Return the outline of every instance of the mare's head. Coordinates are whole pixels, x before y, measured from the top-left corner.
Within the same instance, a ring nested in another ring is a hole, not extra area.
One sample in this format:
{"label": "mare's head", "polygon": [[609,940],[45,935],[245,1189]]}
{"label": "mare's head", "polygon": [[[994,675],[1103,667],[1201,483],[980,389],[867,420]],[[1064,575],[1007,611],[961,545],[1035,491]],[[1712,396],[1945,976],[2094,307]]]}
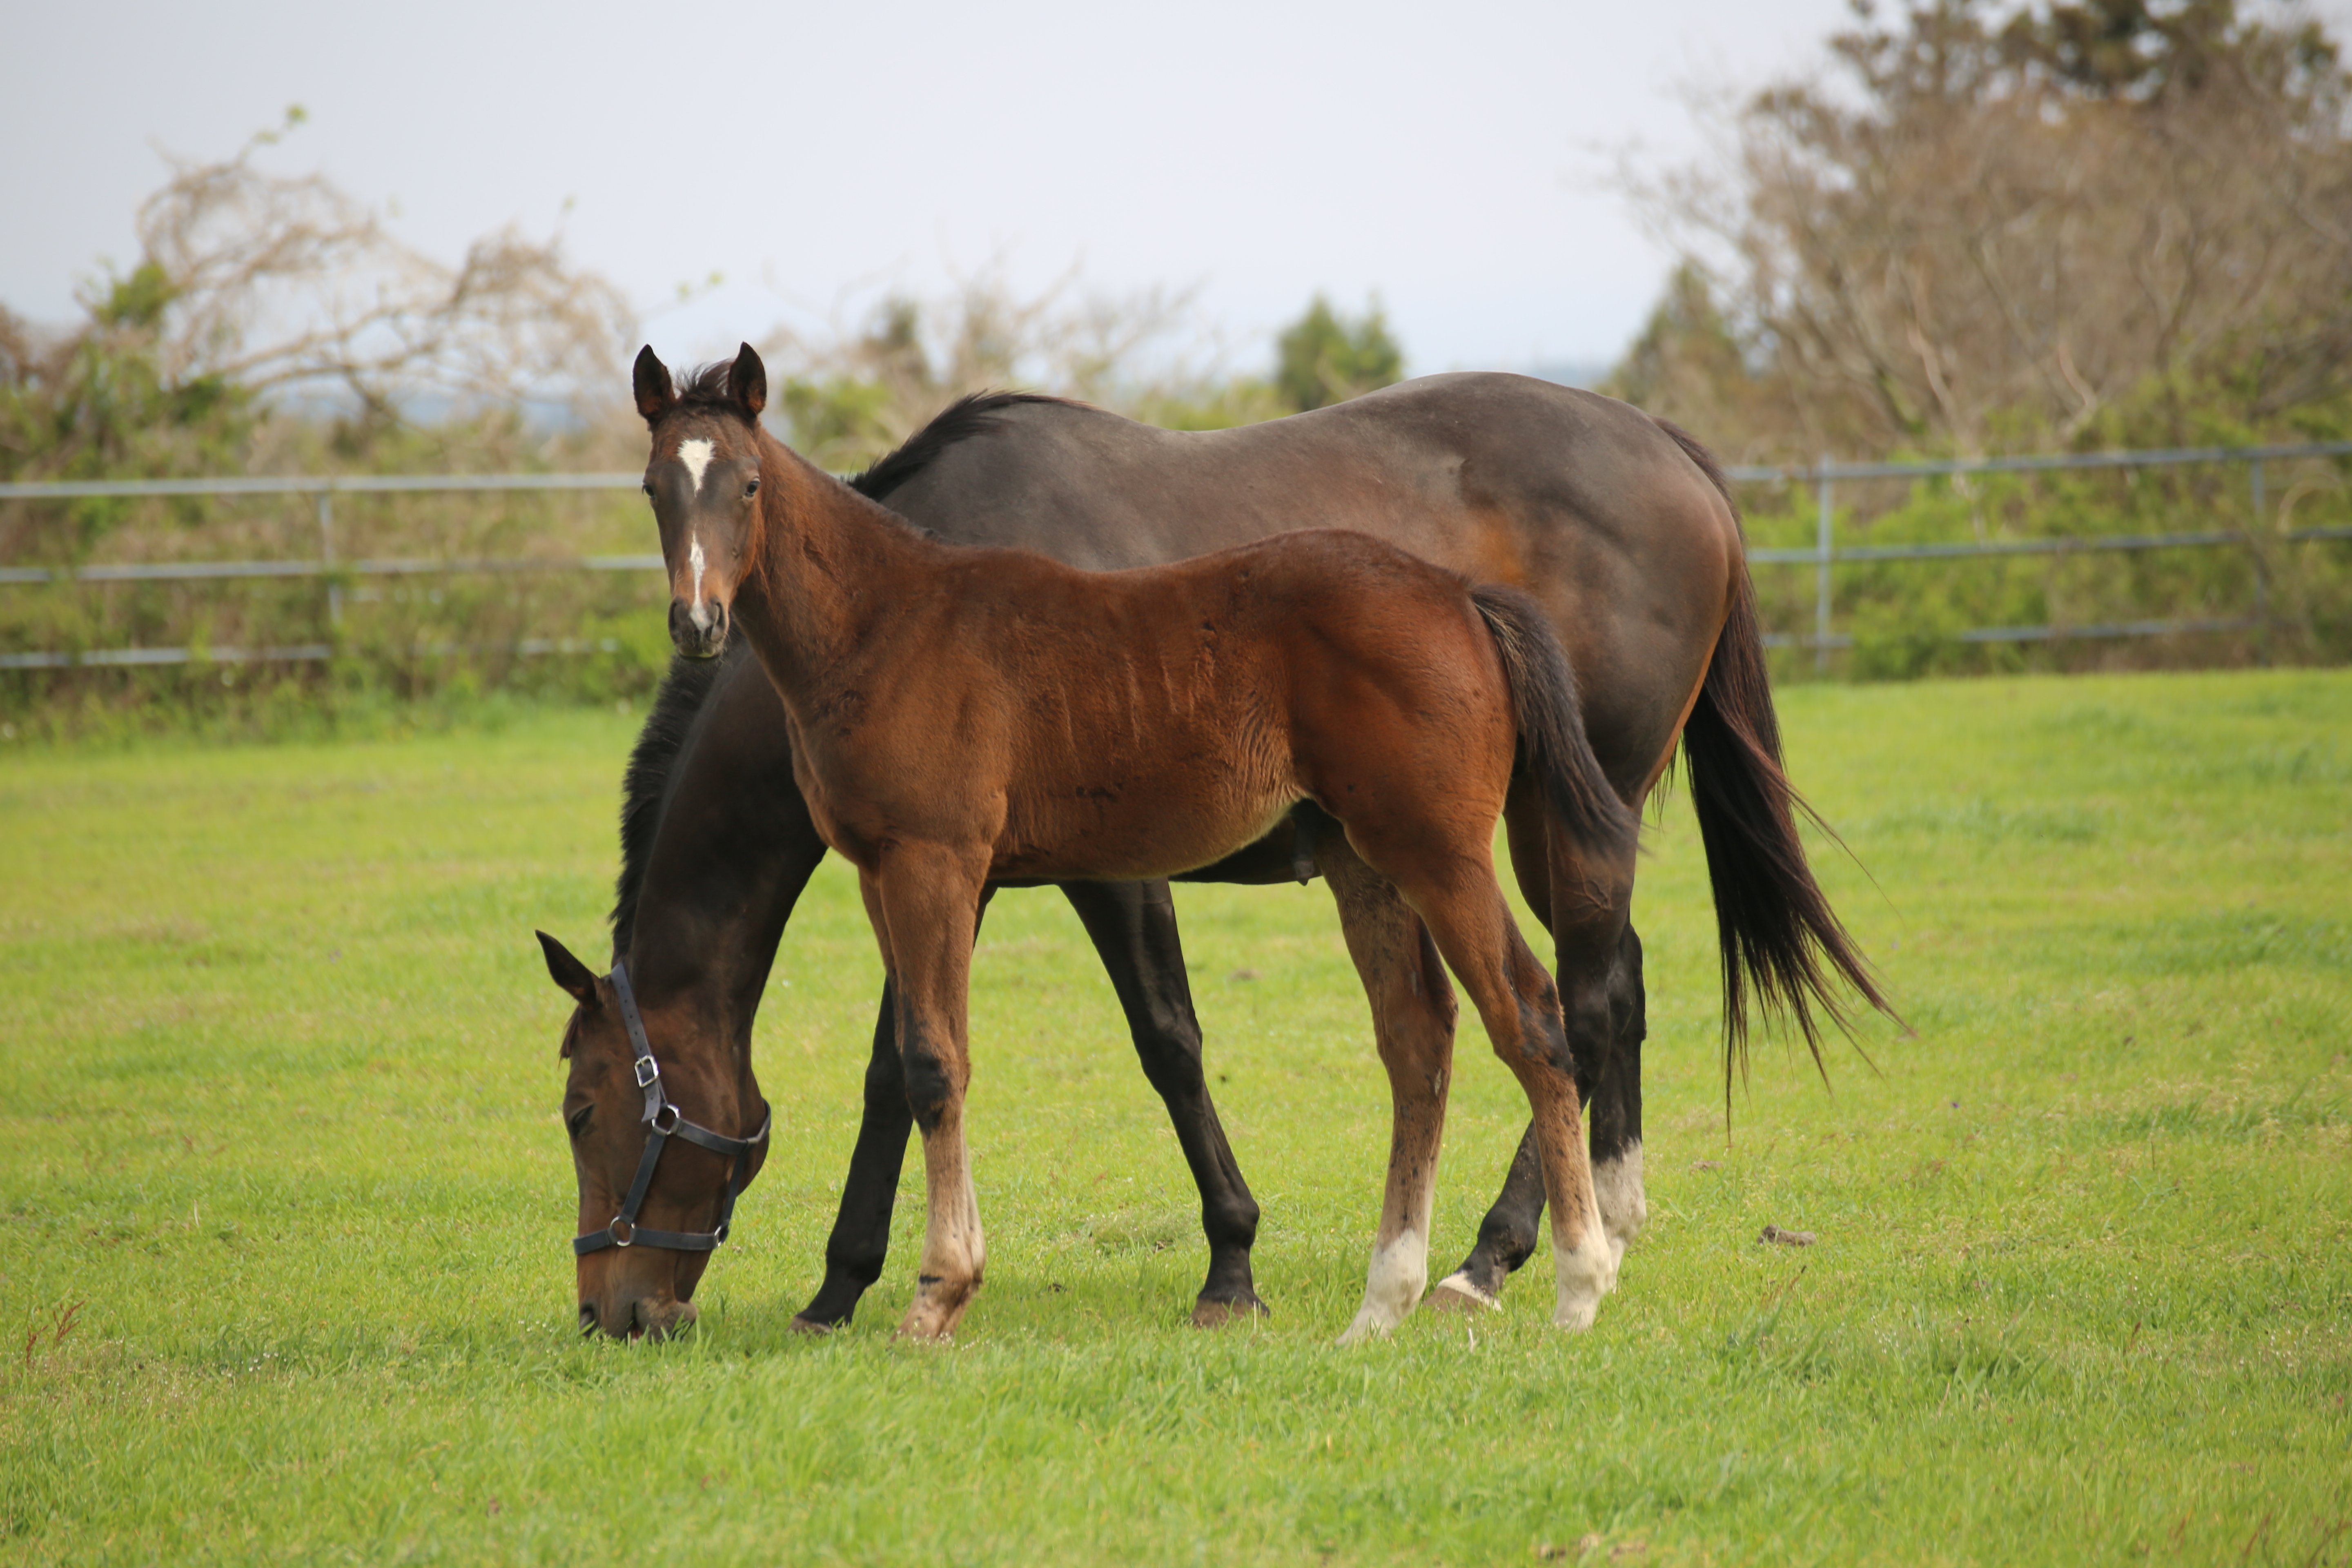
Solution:
{"label": "mare's head", "polygon": [[[579,1197],[578,1236],[607,1231],[620,1213],[648,1142],[643,1093],[633,1068],[634,1052],[612,979],[595,974],[555,938],[538,932],[552,980],[576,1003],[561,1047],[569,1071],[561,1111],[570,1139]],[[691,1298],[711,1254],[635,1244],[591,1251],[576,1258],[579,1324],[585,1334],[602,1331],[616,1338],[667,1337],[695,1320]],[[681,1048],[680,1042],[709,1033],[682,1003],[646,1006],[640,1017],[657,1059],[665,1095],[685,1118],[730,1138],[751,1135],[766,1113],[754,1083],[725,1048]],[[662,1149],[633,1230],[710,1233],[723,1214],[731,1162],[674,1135]],[[747,1186],[765,1156],[764,1143],[753,1154],[743,1182]]]}
{"label": "mare's head", "polygon": [[696,374],[682,393],[649,346],[642,348],[632,373],[635,405],[649,426],[653,443],[643,487],[653,504],[672,589],[668,625],[677,653],[689,658],[710,658],[723,650],[730,626],[730,605],[751,563],[762,476],[758,421],[766,399],[765,367],[747,342],[731,363]]}

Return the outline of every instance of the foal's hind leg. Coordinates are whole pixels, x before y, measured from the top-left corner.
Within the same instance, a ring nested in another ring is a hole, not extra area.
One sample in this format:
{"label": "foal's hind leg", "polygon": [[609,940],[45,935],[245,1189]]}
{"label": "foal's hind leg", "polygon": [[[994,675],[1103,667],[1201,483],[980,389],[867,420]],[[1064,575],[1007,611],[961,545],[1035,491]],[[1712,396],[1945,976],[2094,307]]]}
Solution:
{"label": "foal's hind leg", "polygon": [[[1629,924],[1609,984],[1609,1046],[1593,1080],[1578,1074],[1588,1124],[1589,1155],[1597,1203],[1613,1261],[1621,1266],[1625,1250],[1644,1226],[1647,1214],[1643,1163],[1641,1054],[1646,1033],[1641,942]],[[1546,1204],[1540,1160],[1532,1122],[1523,1134],[1503,1185],[1480,1225],[1474,1247],[1459,1268],[1432,1288],[1431,1307],[1497,1308],[1500,1289],[1534,1252]]]}
{"label": "foal's hind leg", "polygon": [[1254,1289],[1250,1254],[1261,1212],[1239,1170],[1210,1096],[1202,1065],[1202,1033],[1194,1011],[1167,882],[1073,882],[1061,885],[1104,964],[1124,1010],[1146,1078],[1160,1095],[1202,1198],[1202,1225],[1210,1247],[1209,1269],[1192,1317],[1196,1326],[1214,1327],[1239,1314],[1266,1312]]}
{"label": "foal's hind leg", "polygon": [[[1609,1026],[1597,1050],[1577,1041],[1576,1081],[1588,1122],[1590,1161],[1600,1210],[1615,1262],[1646,1223],[1641,1142],[1641,1052],[1646,1033],[1641,943],[1628,924],[1607,984]],[[1521,1139],[1502,1188],[1480,1225],[1475,1246],[1459,1268],[1433,1288],[1432,1306],[1495,1307],[1504,1284],[1533,1254],[1545,1205],[1544,1187],[1533,1124]],[[1555,927],[1549,829],[1539,785],[1524,777],[1515,782],[1506,810],[1513,869],[1525,900],[1549,932]]]}
{"label": "foal's hind leg", "polygon": [[1456,1005],[1440,958],[1426,928],[1389,882],[1362,863],[1334,823],[1318,842],[1317,859],[1338,902],[1346,941],[1371,1005],[1378,1050],[1389,1078],[1392,1102],[1392,1131],[1382,1210],[1361,1306],[1340,1342],[1387,1333],[1416,1306],[1426,1286],[1430,1215],[1451,1068]]}
{"label": "foal's hind leg", "polygon": [[1603,914],[1613,909],[1616,926],[1622,927],[1624,894],[1631,882],[1631,852],[1601,885],[1583,879],[1583,868],[1571,866],[1580,940],[1573,947],[1576,985],[1563,995],[1521,939],[1481,843],[1468,842],[1451,854],[1402,838],[1394,844],[1361,844],[1368,861],[1389,873],[1425,921],[1447,962],[1474,999],[1494,1047],[1528,1096],[1543,1183],[1551,1214],[1557,1289],[1554,1322],[1578,1330],[1592,1322],[1600,1297],[1614,1287],[1615,1269],[1598,1212],[1581,1130],[1570,1037],[1596,1047],[1607,1024],[1605,994],[1592,984],[1592,966],[1584,963],[1591,915],[1583,902],[1604,885]]}

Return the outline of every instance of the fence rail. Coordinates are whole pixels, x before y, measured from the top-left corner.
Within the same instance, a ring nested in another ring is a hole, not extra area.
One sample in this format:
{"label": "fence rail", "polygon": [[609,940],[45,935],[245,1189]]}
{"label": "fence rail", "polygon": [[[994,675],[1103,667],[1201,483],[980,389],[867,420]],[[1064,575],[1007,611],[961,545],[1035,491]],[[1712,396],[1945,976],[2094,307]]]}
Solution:
{"label": "fence rail", "polygon": [[[2266,514],[2266,465],[2274,461],[2352,458],[2352,441],[2250,447],[2207,447],[1909,462],[1840,462],[1825,458],[1811,465],[1733,467],[1726,474],[1735,482],[1810,483],[1817,496],[1817,534],[1812,547],[1755,547],[1747,552],[1751,564],[1815,567],[1815,623],[1811,634],[1768,633],[1767,646],[1811,647],[1824,668],[1832,651],[1854,645],[1834,627],[1834,571],[1837,564],[2187,548],[2243,548],[2252,557],[2257,591],[2252,615],[2220,618],[2135,620],[2104,624],[1975,627],[1942,635],[1962,643],[1993,644],[2263,630],[2270,625],[2268,568],[2260,545],[2352,540],[2352,526],[2317,527],[2258,536],[2250,530],[2216,529],[2170,533],[1962,542],[1842,546],[1836,542],[1835,490],[1841,481],[2243,463],[2248,466],[2252,517]],[[516,573],[658,571],[663,560],[656,553],[576,557],[338,559],[331,502],[337,494],[593,491],[636,489],[642,479],[633,472],[457,476],[295,477],[0,483],[0,500],[295,495],[313,498],[321,551],[316,559],[117,563],[51,567],[0,567],[0,585],[79,582],[162,582],[279,578],[327,580],[331,622],[341,620],[342,583],[364,577]],[[313,643],[257,648],[131,648],[0,654],[0,669],[327,659],[332,645]],[[535,656],[610,649],[611,642],[537,638],[517,644],[514,652]]]}
{"label": "fence rail", "polygon": [[[2113,638],[2267,629],[2270,624],[2268,565],[2251,530],[2215,530],[2148,535],[1840,547],[1835,542],[1834,493],[1837,481],[2130,468],[2242,462],[2248,465],[2252,517],[2261,519],[2267,512],[2266,466],[2271,461],[2352,457],[2352,441],[2248,447],[2204,447],[1906,462],[1840,463],[1827,457],[1810,466],[1735,467],[1726,472],[1734,482],[1811,482],[1817,490],[1817,529],[1813,548],[1751,548],[1747,558],[1757,564],[1811,564],[1816,568],[1815,626],[1810,637],[1768,632],[1767,647],[1811,647],[1817,668],[1826,669],[1832,650],[1853,647],[1853,637],[1834,631],[1834,565],[1843,562],[1943,560],[2105,551],[2137,552],[2168,548],[2237,546],[2249,550],[2256,582],[2256,603],[2252,616],[2221,618],[2127,621],[2109,624],[1978,627],[1948,634],[1953,641],[1979,644]],[[2271,536],[2283,544],[2352,538],[2352,527],[2322,527]]]}

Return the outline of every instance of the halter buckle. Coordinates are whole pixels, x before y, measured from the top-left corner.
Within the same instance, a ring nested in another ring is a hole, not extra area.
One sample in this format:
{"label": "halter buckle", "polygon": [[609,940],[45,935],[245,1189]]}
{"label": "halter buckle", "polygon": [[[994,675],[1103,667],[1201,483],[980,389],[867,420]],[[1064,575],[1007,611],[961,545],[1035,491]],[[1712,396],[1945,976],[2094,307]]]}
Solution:
{"label": "halter buckle", "polygon": [[626,1248],[632,1245],[636,1228],[633,1223],[617,1215],[606,1227],[607,1234],[615,1247]]}
{"label": "halter buckle", "polygon": [[641,1089],[649,1087],[660,1077],[660,1068],[656,1059],[649,1055],[634,1058],[634,1074],[636,1086]]}
{"label": "halter buckle", "polygon": [[[683,1122],[682,1112],[674,1102],[666,1101],[657,1108],[650,1124],[652,1131],[656,1133],[666,1136],[675,1133]],[[661,1123],[664,1113],[667,1113],[669,1123],[667,1127]]]}

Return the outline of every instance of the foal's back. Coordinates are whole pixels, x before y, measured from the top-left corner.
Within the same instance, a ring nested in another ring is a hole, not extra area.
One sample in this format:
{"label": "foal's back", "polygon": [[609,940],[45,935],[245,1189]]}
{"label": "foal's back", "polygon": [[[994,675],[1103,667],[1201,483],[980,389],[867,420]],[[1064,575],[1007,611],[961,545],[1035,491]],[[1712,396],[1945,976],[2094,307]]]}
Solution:
{"label": "foal's back", "polygon": [[842,679],[894,710],[889,737],[859,737],[869,764],[856,765],[862,790],[923,799],[927,814],[959,789],[977,810],[1003,813],[990,826],[995,877],[1161,877],[1206,865],[1262,837],[1304,795],[1345,819],[1355,802],[1428,795],[1426,780],[1449,779],[1453,802],[1494,820],[1507,784],[1514,739],[1508,691],[1489,638],[1461,578],[1369,534],[1318,529],[1287,533],[1171,564],[1116,572],[1084,572],[1024,550],[940,546],[935,580]]}

